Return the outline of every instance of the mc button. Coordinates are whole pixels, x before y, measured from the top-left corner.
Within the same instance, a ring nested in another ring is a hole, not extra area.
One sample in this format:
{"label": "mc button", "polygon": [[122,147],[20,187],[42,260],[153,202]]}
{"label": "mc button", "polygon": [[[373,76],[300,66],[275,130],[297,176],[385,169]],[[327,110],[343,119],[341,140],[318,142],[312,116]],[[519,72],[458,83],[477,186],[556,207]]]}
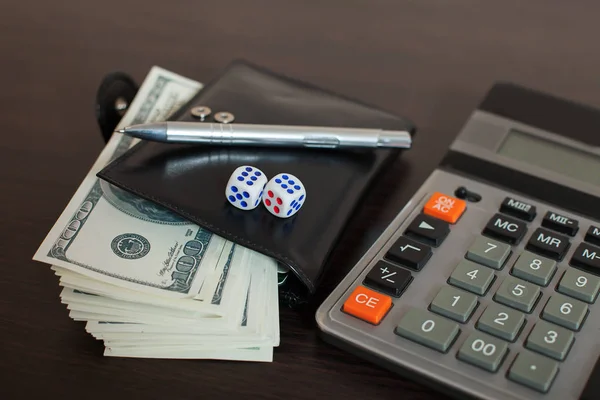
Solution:
{"label": "mc button", "polygon": [[483,231],[483,234],[503,241],[512,244],[518,244],[527,230],[526,225],[524,222],[499,214],[495,214],[489,221]]}
{"label": "mc button", "polygon": [[342,308],[343,311],[355,317],[375,325],[379,324],[392,306],[392,301],[391,297],[379,293],[362,286],[358,286],[346,300]]}

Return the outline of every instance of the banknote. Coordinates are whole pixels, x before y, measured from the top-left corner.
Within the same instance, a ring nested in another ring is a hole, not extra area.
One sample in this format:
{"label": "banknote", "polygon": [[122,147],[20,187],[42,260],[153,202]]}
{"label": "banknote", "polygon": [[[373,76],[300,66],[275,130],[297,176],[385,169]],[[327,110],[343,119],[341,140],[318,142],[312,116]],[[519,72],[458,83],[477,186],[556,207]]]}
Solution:
{"label": "banknote", "polygon": [[[186,220],[166,209],[113,186],[95,177],[98,171],[139,142],[115,132],[35,254],[33,259],[49,264],[63,287],[60,297],[73,320],[86,322],[86,331],[105,345],[104,356],[119,357],[223,359],[249,361],[272,361],[274,347],[279,345],[278,281],[285,280],[286,274],[274,259],[229,241]],[[202,84],[158,67],[152,67],[118,128],[133,124],[165,120],[202,88]]]}
{"label": "banknote", "polygon": [[[151,202],[124,191],[97,178],[95,173],[136,144],[137,140],[118,133],[114,133],[67,206],[54,225],[34,256],[35,260],[62,267],[103,282],[160,296],[179,298],[192,298],[198,295],[206,278],[220,256],[226,241],[220,237]],[[158,67],[153,67],[149,73],[118,128],[133,124],[165,120],[202,88],[202,84]]]}
{"label": "banknote", "polygon": [[110,357],[149,358],[188,359],[215,359],[240,361],[269,362],[273,362],[273,347],[259,347],[240,349],[200,349],[190,348],[180,349],[175,351],[171,349],[140,348],[130,347],[123,348],[117,347],[109,347],[105,349],[104,355]]}

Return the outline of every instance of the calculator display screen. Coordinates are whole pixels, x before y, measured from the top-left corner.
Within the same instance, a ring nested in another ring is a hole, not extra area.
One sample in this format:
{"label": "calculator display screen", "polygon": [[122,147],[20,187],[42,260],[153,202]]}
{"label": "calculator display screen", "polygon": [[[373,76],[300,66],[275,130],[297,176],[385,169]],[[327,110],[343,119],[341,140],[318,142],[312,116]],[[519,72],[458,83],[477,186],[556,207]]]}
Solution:
{"label": "calculator display screen", "polygon": [[521,161],[559,173],[568,177],[600,187],[600,157],[547,140],[516,130],[510,130],[498,150],[498,154],[520,161]]}

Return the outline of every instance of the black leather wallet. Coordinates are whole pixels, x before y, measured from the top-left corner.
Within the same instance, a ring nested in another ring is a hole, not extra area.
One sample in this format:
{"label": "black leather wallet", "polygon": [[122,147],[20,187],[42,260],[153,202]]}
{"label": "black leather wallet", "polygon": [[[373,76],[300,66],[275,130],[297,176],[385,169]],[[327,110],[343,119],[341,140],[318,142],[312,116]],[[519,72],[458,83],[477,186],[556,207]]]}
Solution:
{"label": "black leather wallet", "polygon": [[[398,157],[399,149],[363,149],[355,150],[236,147],[171,144],[143,141],[97,173],[98,177],[120,188],[161,205],[189,220],[229,240],[275,258],[293,272],[280,287],[280,299],[287,305],[300,304],[314,293],[323,275],[327,259],[345,225],[373,177],[388,163]],[[237,123],[355,127],[415,131],[414,123],[382,110],[276,73],[243,60],[236,60],[172,116],[169,120],[197,121],[190,113],[191,108],[200,105],[211,107],[214,113],[225,111],[232,113]],[[226,184],[234,170],[241,165],[252,165],[264,171],[268,178],[284,171],[300,178],[308,194],[302,208],[292,217],[284,219],[273,216],[261,205],[250,211],[243,211],[230,205],[225,196]]]}

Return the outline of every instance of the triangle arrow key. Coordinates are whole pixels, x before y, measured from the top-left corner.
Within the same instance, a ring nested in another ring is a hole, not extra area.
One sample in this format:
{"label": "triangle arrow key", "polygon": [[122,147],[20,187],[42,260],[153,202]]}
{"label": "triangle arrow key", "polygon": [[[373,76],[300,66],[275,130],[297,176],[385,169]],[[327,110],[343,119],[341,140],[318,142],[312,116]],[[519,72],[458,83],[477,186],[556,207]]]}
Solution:
{"label": "triangle arrow key", "polygon": [[432,230],[435,229],[434,227],[430,225],[427,222],[423,221],[422,220],[418,227],[424,229]]}
{"label": "triangle arrow key", "polygon": [[437,218],[421,213],[411,222],[406,231],[406,234],[412,238],[420,242],[431,246],[438,247],[450,232],[450,228],[448,223]]}

